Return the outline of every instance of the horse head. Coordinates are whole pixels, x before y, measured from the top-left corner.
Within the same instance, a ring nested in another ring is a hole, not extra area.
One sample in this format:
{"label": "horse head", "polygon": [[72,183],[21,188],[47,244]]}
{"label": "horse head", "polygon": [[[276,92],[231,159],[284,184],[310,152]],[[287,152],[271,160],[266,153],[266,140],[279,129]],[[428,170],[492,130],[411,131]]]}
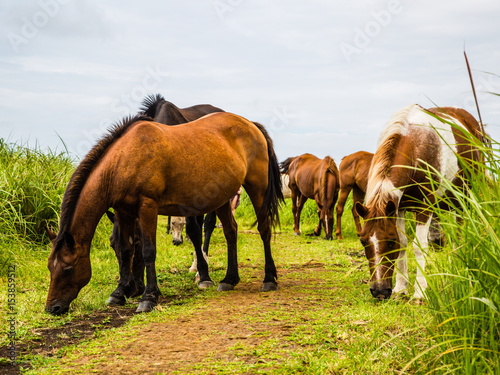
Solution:
{"label": "horse head", "polygon": [[365,251],[365,254],[369,262],[370,274],[370,290],[373,297],[379,299],[388,299],[392,293],[392,278],[394,271],[394,263],[399,254],[400,246],[396,217],[397,211],[397,205],[393,200],[389,200],[383,209],[383,212],[356,202],[355,208],[358,214],[365,220],[359,237]]}
{"label": "horse head", "polygon": [[52,251],[48,260],[48,268],[51,274],[51,278],[49,290],[46,303],[46,311],[54,315],[60,315],[66,313],[69,309],[69,305],[77,296],[79,292],[91,280],[91,266],[88,248],[85,252],[82,245],[75,241],[74,237],[69,232],[65,232],[59,234],[52,242]]}

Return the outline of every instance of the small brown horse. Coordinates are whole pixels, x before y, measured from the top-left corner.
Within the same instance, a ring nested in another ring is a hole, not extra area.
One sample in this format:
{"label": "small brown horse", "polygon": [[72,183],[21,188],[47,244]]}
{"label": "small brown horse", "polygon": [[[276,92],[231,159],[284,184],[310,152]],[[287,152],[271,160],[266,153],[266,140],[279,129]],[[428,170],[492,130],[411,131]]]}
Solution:
{"label": "small brown horse", "polygon": [[[232,290],[239,281],[237,255],[237,224],[231,212],[229,201],[243,185],[254,207],[265,254],[265,274],[262,291],[277,289],[277,275],[270,244],[272,227],[279,222],[279,204],[282,199],[279,168],[274,151],[272,141],[263,126],[233,114],[223,112],[211,114],[188,124],[171,127],[154,122],[148,117],[138,116],[125,120],[95,145],[73,173],[63,198],[61,210],[59,232],[53,243],[48,262],[51,278],[45,309],[55,315],[65,313],[74,299],[91,278],[90,247],[99,220],[111,206],[114,210],[119,227],[120,243],[132,255],[125,258],[122,267],[132,277],[132,260],[134,256],[134,237],[136,225],[140,227],[143,260],[146,268],[146,286],[137,311],[151,311],[156,304],[159,294],[155,269],[157,215],[184,216],[197,216],[215,210],[222,224],[228,247],[228,265],[226,275],[219,285],[219,290]],[[201,280],[210,280],[207,263],[197,249],[198,267]]]}
{"label": "small brown horse", "polygon": [[[366,206],[359,202],[356,203],[356,210],[365,220],[360,236],[369,264],[371,276],[370,290],[374,298],[387,299],[394,293],[407,294],[408,274],[406,251],[407,239],[405,231],[405,211],[416,212],[416,234],[413,247],[418,266],[414,292],[414,299],[422,299],[427,285],[424,273],[425,267],[425,254],[428,248],[428,234],[433,215],[428,206],[440,202],[440,197],[446,193],[444,180],[461,187],[467,180],[463,177],[474,178],[464,173],[463,163],[470,163],[477,166],[482,158],[477,146],[483,138],[480,126],[473,116],[462,109],[449,107],[425,109],[417,105],[411,105],[398,112],[387,124],[379,139],[379,145],[373,157],[368,179],[366,195]],[[396,283],[393,291],[392,287],[392,278],[396,261]]]}
{"label": "small brown horse", "polygon": [[322,160],[313,155],[307,153],[299,156],[288,158],[279,165],[282,173],[288,174],[289,178],[289,187],[291,191],[292,199],[292,208],[294,219],[294,233],[298,235],[301,233],[300,228],[300,214],[307,199],[314,199],[318,208],[319,221],[318,226],[314,231],[314,236],[319,236],[323,226],[325,230],[326,238],[331,241],[334,221],[333,214],[333,210],[338,197],[339,185],[339,173],[336,165],[334,161],[331,157],[327,156]]}
{"label": "small brown horse", "polygon": [[340,163],[339,167],[340,181],[340,189],[337,207],[337,212],[336,235],[338,239],[342,239],[341,227],[342,217],[347,199],[351,191],[353,192],[353,203],[352,212],[358,236],[361,231],[361,226],[359,218],[355,208],[355,203],[359,202],[363,203],[365,195],[368,177],[368,173],[373,155],[374,154],[364,151],[358,151],[343,158]]}

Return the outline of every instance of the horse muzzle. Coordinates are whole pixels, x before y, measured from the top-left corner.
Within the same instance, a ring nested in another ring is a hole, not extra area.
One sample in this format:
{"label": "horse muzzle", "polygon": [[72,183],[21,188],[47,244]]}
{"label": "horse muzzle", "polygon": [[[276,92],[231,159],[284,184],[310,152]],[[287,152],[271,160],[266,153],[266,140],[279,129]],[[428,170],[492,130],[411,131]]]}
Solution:
{"label": "horse muzzle", "polygon": [[382,300],[389,299],[392,293],[392,288],[377,287],[375,288],[370,288],[370,291],[373,297],[377,299]]}
{"label": "horse muzzle", "polygon": [[46,304],[45,311],[51,314],[56,316],[64,314],[68,312],[69,310],[69,303],[64,302],[59,300],[54,301],[56,302],[48,303]]}

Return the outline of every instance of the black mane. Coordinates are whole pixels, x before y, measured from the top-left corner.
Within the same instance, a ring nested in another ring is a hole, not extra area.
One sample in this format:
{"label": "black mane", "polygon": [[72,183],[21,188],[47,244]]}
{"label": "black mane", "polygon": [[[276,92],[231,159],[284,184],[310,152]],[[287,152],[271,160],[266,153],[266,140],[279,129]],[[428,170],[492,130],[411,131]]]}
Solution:
{"label": "black mane", "polygon": [[65,234],[69,231],[76,206],[81,192],[95,166],[112,144],[119,138],[129,129],[131,125],[138,121],[153,121],[150,117],[140,114],[138,115],[125,117],[122,121],[113,125],[107,134],[102,137],[94,146],[76,168],[71,177],[63,197],[61,208],[61,212],[59,230],[57,237],[55,240],[56,244],[65,239]]}
{"label": "black mane", "polygon": [[152,94],[150,95],[149,95],[143,100],[141,108],[139,113],[150,117],[154,119],[157,112],[158,106],[167,101],[164,98],[161,94]]}

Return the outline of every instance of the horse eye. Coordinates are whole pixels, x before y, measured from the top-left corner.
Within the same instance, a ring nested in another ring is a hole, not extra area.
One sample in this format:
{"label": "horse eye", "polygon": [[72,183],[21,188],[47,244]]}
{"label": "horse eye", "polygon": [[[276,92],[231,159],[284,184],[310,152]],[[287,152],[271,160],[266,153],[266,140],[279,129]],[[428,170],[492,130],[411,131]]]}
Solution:
{"label": "horse eye", "polygon": [[395,246],[396,245],[396,241],[394,240],[388,240],[387,243],[387,247],[392,250]]}
{"label": "horse eye", "polygon": [[63,275],[67,276],[71,274],[73,272],[74,268],[75,267],[65,267],[63,270]]}

